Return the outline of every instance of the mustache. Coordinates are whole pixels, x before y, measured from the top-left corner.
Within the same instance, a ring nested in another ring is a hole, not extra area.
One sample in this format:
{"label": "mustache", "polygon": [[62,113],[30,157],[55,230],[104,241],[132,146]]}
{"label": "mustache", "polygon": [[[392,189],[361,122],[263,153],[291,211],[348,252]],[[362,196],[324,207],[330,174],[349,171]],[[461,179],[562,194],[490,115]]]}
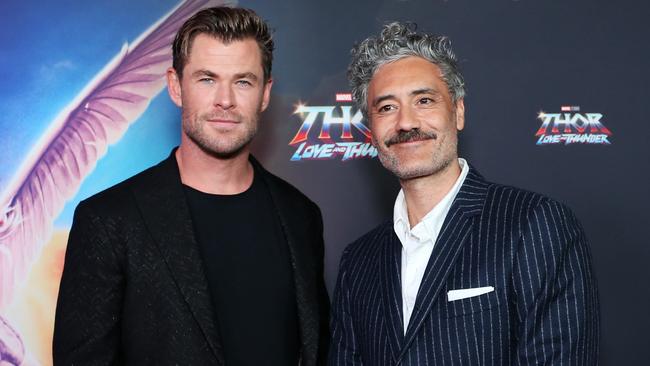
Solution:
{"label": "mustache", "polygon": [[437,139],[437,134],[434,132],[426,132],[419,129],[414,129],[407,131],[401,131],[391,137],[384,142],[387,148],[395,144],[415,141],[419,141],[433,139]]}
{"label": "mustache", "polygon": [[201,119],[204,120],[216,120],[214,119],[222,120],[226,120],[241,121],[241,117],[242,116],[237,113],[227,112],[228,113],[220,112],[211,112],[213,113],[208,113],[201,115]]}

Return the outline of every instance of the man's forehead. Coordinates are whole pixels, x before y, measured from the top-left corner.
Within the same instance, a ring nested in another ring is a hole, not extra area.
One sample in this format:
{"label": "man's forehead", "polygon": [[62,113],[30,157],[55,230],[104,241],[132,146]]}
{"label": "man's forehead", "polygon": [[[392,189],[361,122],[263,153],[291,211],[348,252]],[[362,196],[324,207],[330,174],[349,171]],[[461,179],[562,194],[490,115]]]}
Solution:
{"label": "man's forehead", "polygon": [[409,57],[385,64],[378,68],[371,79],[369,87],[369,91],[371,94],[399,92],[401,94],[444,93],[449,93],[446,83],[443,78],[440,68],[436,65],[428,61],[418,57]]}

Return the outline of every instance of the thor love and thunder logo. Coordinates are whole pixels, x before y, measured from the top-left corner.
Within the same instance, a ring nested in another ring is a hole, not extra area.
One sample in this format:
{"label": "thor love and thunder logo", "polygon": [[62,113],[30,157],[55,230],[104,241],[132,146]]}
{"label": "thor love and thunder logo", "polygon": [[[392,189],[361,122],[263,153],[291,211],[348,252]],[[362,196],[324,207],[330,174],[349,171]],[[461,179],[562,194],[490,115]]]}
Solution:
{"label": "thor love and thunder logo", "polygon": [[538,117],[542,122],[542,124],[535,135],[537,139],[536,145],[564,144],[562,145],[577,144],[599,144],[608,145],[612,143],[608,139],[613,134],[602,122],[603,115],[600,113],[580,113],[580,106],[560,106],[561,113],[553,113],[539,112]]}
{"label": "thor love and thunder logo", "polygon": [[322,106],[308,106],[299,102],[294,113],[301,119],[301,124],[296,134],[288,144],[296,149],[290,161],[340,159],[344,161],[362,158],[373,158],[377,156],[377,150],[371,143],[371,135],[370,131],[363,122],[363,116],[360,110],[355,110],[352,105],[352,98],[350,93],[336,93],[336,105]]}

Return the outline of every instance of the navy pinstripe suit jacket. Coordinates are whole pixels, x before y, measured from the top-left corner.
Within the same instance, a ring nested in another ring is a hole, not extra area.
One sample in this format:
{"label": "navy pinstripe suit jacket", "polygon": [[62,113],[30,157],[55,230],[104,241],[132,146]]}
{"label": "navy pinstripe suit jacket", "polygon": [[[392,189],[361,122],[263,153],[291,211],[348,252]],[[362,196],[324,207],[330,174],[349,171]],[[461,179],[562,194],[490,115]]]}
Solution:
{"label": "navy pinstripe suit jacket", "polygon": [[[332,340],[329,365],[597,365],[599,334],[599,307],[589,250],[582,228],[574,216],[567,208],[544,196],[515,188],[487,182],[471,168],[446,218],[425,271],[408,328],[403,330],[400,270],[401,262],[401,244],[394,232],[392,221],[384,223],[347,247],[342,256],[334,300],[332,319]],[[493,286],[494,292],[450,302],[447,297],[448,290]]]}

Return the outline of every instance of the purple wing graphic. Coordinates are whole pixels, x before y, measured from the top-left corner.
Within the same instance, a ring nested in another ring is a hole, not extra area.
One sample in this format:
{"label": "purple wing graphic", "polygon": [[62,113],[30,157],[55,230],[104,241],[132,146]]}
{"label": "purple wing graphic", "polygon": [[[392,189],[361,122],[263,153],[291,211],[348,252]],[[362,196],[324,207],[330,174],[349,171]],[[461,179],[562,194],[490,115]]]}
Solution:
{"label": "purple wing graphic", "polygon": [[[171,44],[176,31],[185,20],[201,8],[217,5],[224,2],[215,0],[189,0],[183,2],[153,25],[131,44],[125,44],[116,56],[52,122],[40,141],[33,149],[7,188],[0,197],[0,310],[4,309],[11,301],[16,289],[28,274],[44,243],[50,238],[53,222],[70,198],[74,196],[84,179],[94,168],[97,162],[106,152],[109,145],[118,141],[128,128],[146,109],[151,101],[165,86],[165,71],[171,64]],[[15,362],[19,354],[24,354],[21,343],[12,342],[10,335],[18,336],[0,316],[0,364],[10,356]]]}

